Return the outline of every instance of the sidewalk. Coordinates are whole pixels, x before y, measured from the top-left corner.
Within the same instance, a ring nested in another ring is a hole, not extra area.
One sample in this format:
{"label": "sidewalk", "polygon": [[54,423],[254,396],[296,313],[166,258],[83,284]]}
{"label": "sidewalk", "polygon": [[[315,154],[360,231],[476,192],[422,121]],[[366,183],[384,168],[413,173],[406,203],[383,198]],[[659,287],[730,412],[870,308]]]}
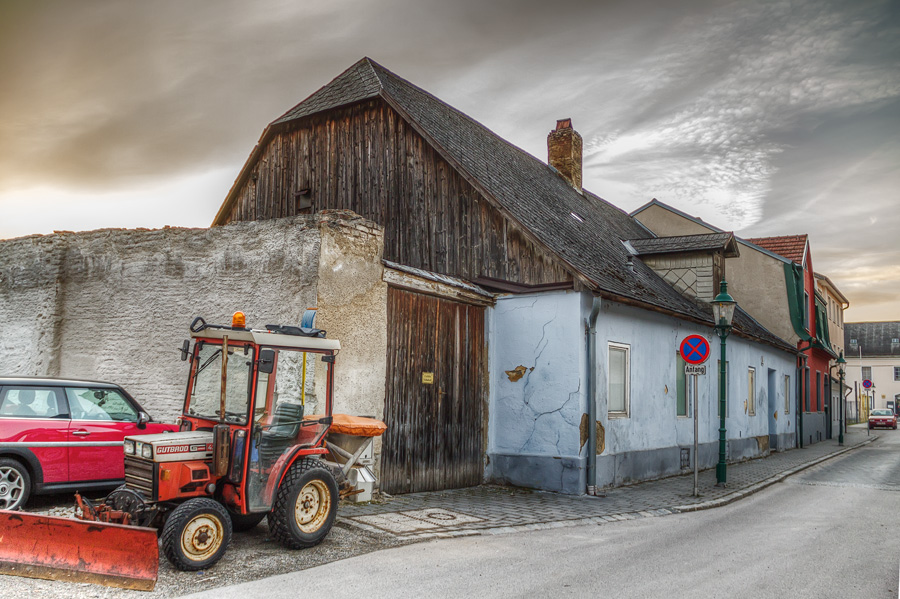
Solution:
{"label": "sidewalk", "polygon": [[604,491],[605,497],[572,496],[509,487],[487,486],[436,492],[418,493],[392,497],[385,502],[341,505],[338,520],[346,525],[407,540],[505,533],[626,520],[713,508],[741,499],[806,468],[878,439],[876,434],[869,435],[864,426],[850,428],[842,448],[834,439],[754,460],[727,466],[727,488],[715,487],[715,469],[699,472],[699,497],[693,497],[693,475],[683,475]]}

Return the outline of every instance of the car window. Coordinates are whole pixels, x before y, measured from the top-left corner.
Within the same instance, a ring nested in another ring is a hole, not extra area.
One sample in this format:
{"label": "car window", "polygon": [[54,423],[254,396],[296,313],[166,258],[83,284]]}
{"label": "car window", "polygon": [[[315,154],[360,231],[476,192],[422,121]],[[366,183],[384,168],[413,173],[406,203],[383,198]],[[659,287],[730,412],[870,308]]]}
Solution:
{"label": "car window", "polygon": [[878,409],[880,410],[873,410],[870,415],[877,416],[888,416],[893,414],[890,410],[884,410]]}
{"label": "car window", "polygon": [[50,388],[20,387],[4,387],[0,396],[0,417],[15,418],[51,418],[64,417],[65,413],[59,406],[58,397],[54,389]]}
{"label": "car window", "polygon": [[68,399],[73,420],[99,420],[137,422],[137,411],[119,391],[113,389],[93,388],[66,388],[66,395]]}

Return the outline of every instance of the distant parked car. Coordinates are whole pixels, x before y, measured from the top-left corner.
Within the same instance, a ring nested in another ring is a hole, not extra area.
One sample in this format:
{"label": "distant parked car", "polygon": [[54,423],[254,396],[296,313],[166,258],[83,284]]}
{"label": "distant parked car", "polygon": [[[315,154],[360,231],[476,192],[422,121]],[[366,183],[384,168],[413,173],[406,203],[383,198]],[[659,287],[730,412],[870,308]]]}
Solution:
{"label": "distant parked car", "polygon": [[889,409],[877,409],[870,412],[868,420],[868,428],[871,429],[878,427],[887,427],[897,430],[897,416]]}
{"label": "distant parked car", "polygon": [[44,494],[79,490],[90,491],[116,487],[124,482],[123,438],[127,435],[160,433],[177,430],[177,425],[156,423],[124,389],[112,383],[48,378],[16,378],[0,377],[0,509],[15,509],[25,504],[31,494]]}

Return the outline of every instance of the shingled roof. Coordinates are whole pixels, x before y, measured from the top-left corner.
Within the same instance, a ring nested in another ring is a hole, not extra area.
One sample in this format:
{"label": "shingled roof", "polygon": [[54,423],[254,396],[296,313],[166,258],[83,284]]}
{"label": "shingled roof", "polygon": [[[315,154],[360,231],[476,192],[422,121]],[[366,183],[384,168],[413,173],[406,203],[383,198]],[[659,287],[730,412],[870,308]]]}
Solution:
{"label": "shingled roof", "polygon": [[[596,195],[575,189],[551,167],[503,139],[473,119],[367,58],[363,58],[329,83],[270,124],[258,145],[263,146],[268,132],[317,113],[379,97],[395,110],[504,215],[530,233],[599,295],[618,301],[678,315],[712,325],[711,306],[684,297],[640,260],[633,260],[621,240],[651,239],[654,235],[626,213]],[[794,350],[791,346],[744,315],[736,317],[736,329],[780,348]],[[228,198],[217,216],[216,225],[229,208]]]}
{"label": "shingled roof", "polygon": [[800,235],[795,235],[753,238],[747,238],[746,241],[779,255],[798,264],[802,265],[809,236],[805,234]]}
{"label": "shingled roof", "polygon": [[716,233],[692,235],[661,237],[629,240],[630,244],[639,255],[645,255],[714,250],[720,250],[725,252],[726,257],[737,257],[739,254],[733,233],[726,232],[724,233]]}
{"label": "shingled roof", "polygon": [[[858,356],[860,349],[863,357],[900,357],[900,321],[888,321],[884,322],[874,322],[844,323],[844,346],[848,357]],[[856,340],[856,345],[850,342]],[[896,339],[897,343],[892,342]]]}

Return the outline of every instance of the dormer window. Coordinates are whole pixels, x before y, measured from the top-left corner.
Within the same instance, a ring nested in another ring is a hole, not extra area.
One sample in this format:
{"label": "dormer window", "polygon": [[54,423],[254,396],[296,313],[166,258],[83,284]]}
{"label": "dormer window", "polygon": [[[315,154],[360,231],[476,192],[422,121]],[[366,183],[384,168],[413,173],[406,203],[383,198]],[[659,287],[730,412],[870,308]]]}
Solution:
{"label": "dormer window", "polygon": [[857,345],[858,343],[857,339],[853,338],[850,339],[850,344],[853,345]]}

